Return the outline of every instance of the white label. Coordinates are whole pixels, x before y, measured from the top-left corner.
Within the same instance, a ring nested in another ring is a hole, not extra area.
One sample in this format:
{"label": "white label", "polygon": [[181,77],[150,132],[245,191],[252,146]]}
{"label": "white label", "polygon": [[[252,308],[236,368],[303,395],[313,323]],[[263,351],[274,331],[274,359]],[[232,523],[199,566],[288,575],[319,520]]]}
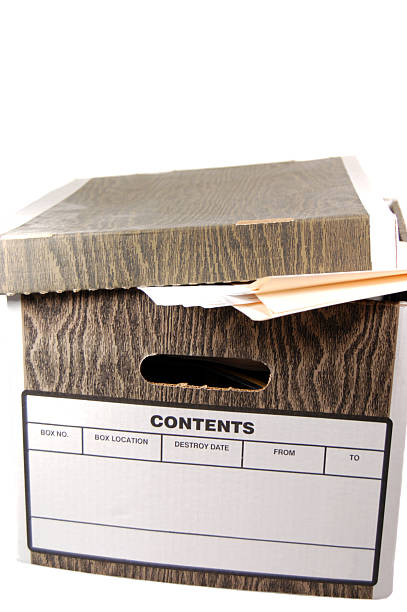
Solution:
{"label": "white label", "polygon": [[315,579],[374,583],[377,572],[384,485],[382,478],[385,463],[387,423],[382,421],[271,414],[105,401],[25,394],[27,502],[30,548],[35,550],[148,564]]}
{"label": "white label", "polygon": [[243,466],[247,468],[268,469],[286,471],[322,474],[324,470],[324,464],[325,448],[321,446],[297,445],[266,443],[256,443],[245,442]]}
{"label": "white label", "polygon": [[356,476],[370,478],[381,478],[383,467],[383,453],[375,450],[374,451],[357,449],[328,448],[326,459],[326,474],[335,474],[347,476]]}
{"label": "white label", "polygon": [[219,466],[240,467],[242,458],[242,441],[222,440],[215,438],[200,438],[181,436],[163,436],[163,461],[176,462],[182,463]]}
{"label": "white label", "polygon": [[78,453],[82,452],[82,429],[79,427],[68,427],[60,425],[56,426],[48,424],[29,423],[28,428],[28,433],[31,449],[65,452]]}
{"label": "white label", "polygon": [[88,455],[122,458],[143,459],[160,461],[161,453],[161,440],[159,435],[154,435],[136,432],[83,428],[83,454]]}

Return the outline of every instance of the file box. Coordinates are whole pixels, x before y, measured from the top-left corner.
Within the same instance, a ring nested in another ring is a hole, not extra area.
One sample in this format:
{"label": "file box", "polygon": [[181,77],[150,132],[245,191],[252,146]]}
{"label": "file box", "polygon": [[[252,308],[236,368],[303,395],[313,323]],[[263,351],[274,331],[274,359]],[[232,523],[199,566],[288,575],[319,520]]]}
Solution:
{"label": "file box", "polygon": [[[137,285],[246,281],[262,275],[373,269],[379,258],[372,218],[350,180],[349,168],[341,159],[105,179],[77,182],[34,206],[25,224],[0,238],[2,292],[8,293],[9,332],[21,350],[11,368],[12,396],[10,405],[21,421],[23,437],[20,443],[21,528],[19,558],[38,565],[125,577],[214,587],[359,598],[381,598],[391,592],[405,430],[407,307],[401,299],[369,300],[309,311],[263,322],[251,321],[232,308],[211,309],[156,306]],[[396,227],[391,211],[383,224]]]}

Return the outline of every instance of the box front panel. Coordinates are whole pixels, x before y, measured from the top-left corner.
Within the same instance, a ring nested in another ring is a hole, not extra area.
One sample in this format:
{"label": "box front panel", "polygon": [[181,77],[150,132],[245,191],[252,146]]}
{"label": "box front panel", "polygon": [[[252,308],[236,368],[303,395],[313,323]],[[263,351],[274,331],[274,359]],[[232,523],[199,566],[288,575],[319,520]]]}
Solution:
{"label": "box front panel", "polygon": [[[31,544],[35,563],[152,579],[243,588],[370,598],[377,572],[390,426],[382,419],[388,415],[398,311],[396,305],[371,302],[349,304],[259,324],[252,323],[231,309],[209,310],[157,307],[135,290],[23,298],[27,390],[93,396],[93,400],[27,395],[27,464]],[[154,353],[256,359],[270,366],[270,383],[261,391],[219,390],[147,383],[139,372],[142,359]],[[218,422],[252,423],[254,432],[215,430]],[[210,422],[209,431],[195,430],[201,420]],[[177,420],[176,431],[164,421],[169,416]],[[97,401],[103,398],[122,399],[126,402]],[[138,486],[122,487],[127,480]],[[55,480],[61,489],[55,495]]]}

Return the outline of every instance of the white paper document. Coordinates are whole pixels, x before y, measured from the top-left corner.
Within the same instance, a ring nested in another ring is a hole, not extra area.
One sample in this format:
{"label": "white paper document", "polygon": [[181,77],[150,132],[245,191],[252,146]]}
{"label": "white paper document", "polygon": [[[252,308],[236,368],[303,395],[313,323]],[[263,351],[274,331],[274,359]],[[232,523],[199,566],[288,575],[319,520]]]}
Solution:
{"label": "white paper document", "polygon": [[254,320],[260,321],[326,306],[407,291],[407,270],[398,270],[370,271],[308,275],[265,277],[248,284],[200,285],[161,287],[140,287],[157,305],[168,306],[181,305],[186,307],[197,306],[209,308],[232,306]]}

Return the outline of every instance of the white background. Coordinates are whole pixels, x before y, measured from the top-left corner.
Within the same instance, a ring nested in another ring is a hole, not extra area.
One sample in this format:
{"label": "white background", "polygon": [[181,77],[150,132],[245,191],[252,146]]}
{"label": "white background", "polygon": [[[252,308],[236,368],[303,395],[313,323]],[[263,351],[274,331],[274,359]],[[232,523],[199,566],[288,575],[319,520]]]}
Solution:
{"label": "white background", "polygon": [[[210,0],[168,1],[13,1],[3,3],[0,13],[1,108],[0,143],[1,169],[0,225],[12,212],[75,178],[165,170],[315,158],[333,155],[356,155],[383,196],[398,196],[405,207],[407,199],[406,153],[407,127],[405,2],[389,0],[269,1]],[[395,588],[392,598],[376,603],[228,591],[141,582],[46,569],[15,562],[14,477],[10,458],[11,448],[8,430],[11,420],[6,399],[7,379],[5,365],[14,346],[5,346],[3,334],[1,347],[2,431],[0,450],[2,489],[0,511],[1,549],[0,568],[2,599],[9,611],[22,607],[32,611],[93,609],[102,612],[114,609],[184,610],[229,609],[240,610],[300,607],[304,610],[352,608],[392,610],[407,602],[407,494],[404,486],[396,563]]]}

